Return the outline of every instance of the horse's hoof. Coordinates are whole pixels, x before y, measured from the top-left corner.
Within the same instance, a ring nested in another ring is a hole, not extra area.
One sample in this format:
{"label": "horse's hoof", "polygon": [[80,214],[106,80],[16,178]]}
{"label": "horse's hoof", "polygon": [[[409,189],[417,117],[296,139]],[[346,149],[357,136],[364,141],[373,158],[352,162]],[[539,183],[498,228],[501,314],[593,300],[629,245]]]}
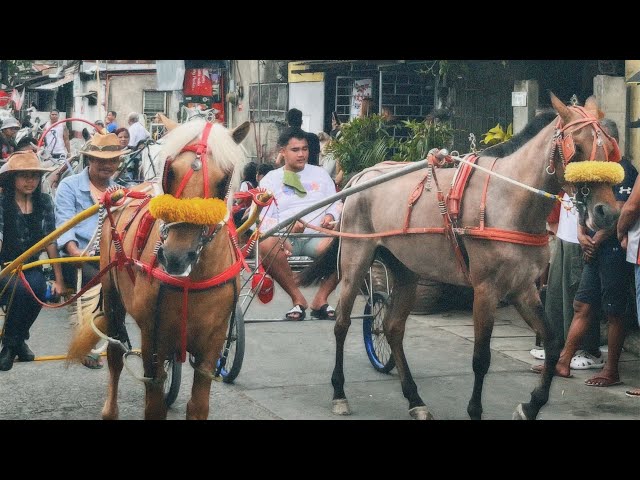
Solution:
{"label": "horse's hoof", "polygon": [[523,408],[522,404],[519,404],[514,412],[512,416],[512,420],[528,420],[528,419],[523,410]]}
{"label": "horse's hoof", "polygon": [[411,417],[416,420],[433,420],[434,418],[428,410],[426,406],[420,406],[410,409],[409,412]]}
{"label": "horse's hoof", "polygon": [[333,399],[332,402],[332,413],[335,415],[341,415],[345,416],[347,415],[351,415],[351,411],[347,399]]}

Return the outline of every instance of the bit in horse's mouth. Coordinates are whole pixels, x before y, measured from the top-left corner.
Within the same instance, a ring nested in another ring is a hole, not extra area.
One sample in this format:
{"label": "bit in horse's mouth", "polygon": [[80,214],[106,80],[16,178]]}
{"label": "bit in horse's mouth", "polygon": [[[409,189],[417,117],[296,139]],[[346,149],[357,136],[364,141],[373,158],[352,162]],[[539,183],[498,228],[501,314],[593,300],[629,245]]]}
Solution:
{"label": "bit in horse's mouth", "polygon": [[191,273],[192,269],[192,265],[190,263],[183,272],[184,273],[178,274],[171,273],[167,271],[166,267],[163,266],[164,269],[166,273],[173,276],[174,277],[186,277]]}

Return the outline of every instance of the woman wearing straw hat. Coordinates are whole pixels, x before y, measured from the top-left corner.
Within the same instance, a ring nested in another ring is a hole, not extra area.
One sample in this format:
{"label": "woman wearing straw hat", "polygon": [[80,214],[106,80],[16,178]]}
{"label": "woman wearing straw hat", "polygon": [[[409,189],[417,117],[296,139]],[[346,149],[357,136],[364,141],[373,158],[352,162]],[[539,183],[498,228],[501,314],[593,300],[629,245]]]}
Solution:
{"label": "woman wearing straw hat", "polygon": [[[41,176],[52,169],[43,167],[36,154],[31,151],[19,151],[10,156],[6,164],[0,170],[0,185],[3,190],[0,194],[0,262],[12,261],[55,229],[54,206],[50,195],[41,192]],[[3,278],[0,282],[0,303],[8,306],[0,354],[0,371],[11,370],[16,355],[20,361],[33,361],[35,357],[25,342],[29,337],[29,330],[39,314],[41,307],[17,276]],[[46,281],[42,267],[27,270],[23,273],[30,287],[40,300],[45,301]],[[53,264],[55,279],[53,286],[54,295],[61,293],[64,287],[60,264]],[[55,241],[45,247],[49,258],[58,258]],[[36,252],[28,262],[37,260],[40,252]]]}
{"label": "woman wearing straw hat", "polygon": [[[114,134],[104,134],[96,133],[81,151],[88,160],[88,166],[80,173],[67,177],[61,181],[56,193],[55,202],[56,227],[60,226],[81,212],[95,204],[109,187],[117,185],[112,179],[117,170],[121,156],[130,151],[120,145],[118,137]],[[89,245],[98,227],[98,213],[71,228],[60,236],[57,241],[62,256],[77,256],[90,255],[97,245]],[[82,262],[82,287],[99,273],[99,265],[94,262]],[[65,281],[72,286],[76,284],[77,267],[70,264],[63,264],[62,268]],[[87,368],[102,368],[98,354],[87,357],[83,363]]]}

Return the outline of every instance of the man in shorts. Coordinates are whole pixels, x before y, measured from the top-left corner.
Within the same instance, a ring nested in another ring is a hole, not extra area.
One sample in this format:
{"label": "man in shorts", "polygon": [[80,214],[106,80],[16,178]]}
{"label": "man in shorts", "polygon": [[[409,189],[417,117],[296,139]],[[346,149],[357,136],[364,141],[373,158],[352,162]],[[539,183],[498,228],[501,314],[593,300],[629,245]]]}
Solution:
{"label": "man in shorts", "polygon": [[[309,150],[306,134],[300,128],[290,127],[281,134],[278,140],[278,146],[285,165],[266,174],[260,182],[260,186],[274,193],[275,203],[261,213],[261,230],[265,231],[312,205],[321,201],[336,193],[335,186],[331,178],[323,168],[308,164]],[[328,297],[338,284],[337,272],[323,279],[313,301],[309,304],[297,285],[287,258],[289,255],[317,257],[327,249],[333,239],[329,237],[319,238],[291,238],[282,242],[281,237],[270,237],[260,242],[260,256],[267,271],[282,287],[292,299],[293,307],[284,315],[287,320],[303,320],[306,315],[306,309],[311,306],[311,317],[335,320],[335,310],[328,302]],[[336,202],[305,215],[302,220],[308,224],[333,230],[338,222],[341,203]],[[315,233],[313,229],[304,226],[300,221],[296,221],[290,233]]]}

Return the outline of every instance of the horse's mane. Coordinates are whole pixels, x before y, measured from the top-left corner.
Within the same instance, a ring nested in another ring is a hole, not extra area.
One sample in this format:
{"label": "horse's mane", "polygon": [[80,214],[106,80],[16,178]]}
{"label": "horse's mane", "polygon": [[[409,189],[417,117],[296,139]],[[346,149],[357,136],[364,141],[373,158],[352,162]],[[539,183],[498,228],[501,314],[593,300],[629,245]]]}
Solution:
{"label": "horse's mane", "polygon": [[507,156],[513,153],[534,137],[558,116],[555,111],[549,111],[537,115],[532,121],[527,124],[523,130],[506,142],[492,146],[482,151],[482,156],[503,157]]}
{"label": "horse's mane", "polygon": [[[219,123],[213,123],[207,142],[209,150],[213,158],[214,166],[228,174],[234,172],[231,180],[232,190],[236,191],[239,186],[244,163],[246,158],[241,148],[235,143],[229,130]],[[180,125],[168,133],[162,140],[162,149],[159,157],[163,166],[167,157],[174,157],[178,155],[183,147],[196,138],[201,136],[206,121],[197,119]]]}

